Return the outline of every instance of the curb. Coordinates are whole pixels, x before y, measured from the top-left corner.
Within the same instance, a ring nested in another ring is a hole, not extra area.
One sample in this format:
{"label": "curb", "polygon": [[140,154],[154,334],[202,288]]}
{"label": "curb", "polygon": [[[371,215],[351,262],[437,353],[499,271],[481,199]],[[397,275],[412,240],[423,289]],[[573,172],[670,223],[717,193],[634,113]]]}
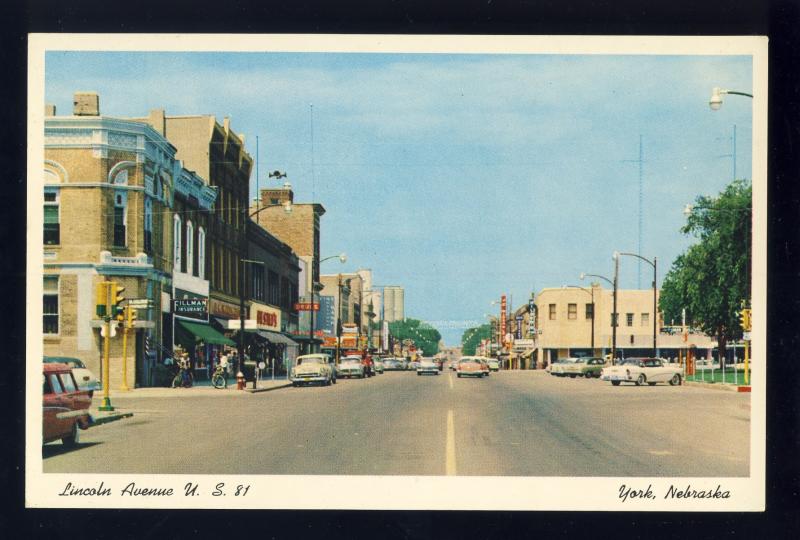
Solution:
{"label": "curb", "polygon": [[745,387],[749,389],[747,390],[741,390],[742,386],[731,385],[719,383],[708,383],[692,381],[688,381],[684,380],[682,383],[683,385],[692,386],[722,390],[725,390],[733,392],[748,392],[750,387]]}
{"label": "curb", "polygon": [[293,383],[287,383],[285,384],[272,386],[264,388],[258,388],[254,389],[250,388],[245,388],[244,390],[249,393],[257,393],[270,391],[284,388],[291,387]]}

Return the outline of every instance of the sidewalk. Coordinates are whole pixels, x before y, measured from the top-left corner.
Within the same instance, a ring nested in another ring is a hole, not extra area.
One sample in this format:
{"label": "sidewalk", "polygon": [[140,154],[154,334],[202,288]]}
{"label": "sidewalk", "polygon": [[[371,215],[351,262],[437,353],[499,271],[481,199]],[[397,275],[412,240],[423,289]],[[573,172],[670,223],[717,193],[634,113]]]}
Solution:
{"label": "sidewalk", "polygon": [[[268,391],[291,386],[291,382],[285,379],[267,380],[261,380],[255,390],[252,387],[252,381],[248,381],[245,391],[237,391],[235,379],[228,381],[228,388],[215,388],[206,382],[195,385],[189,388],[149,387],[132,389],[128,391],[121,391],[117,389],[110,389],[109,396],[113,405],[114,399],[137,398],[156,398],[190,396],[225,396],[246,395],[251,393]],[[103,395],[102,391],[95,391],[92,404],[94,410],[102,403]]]}

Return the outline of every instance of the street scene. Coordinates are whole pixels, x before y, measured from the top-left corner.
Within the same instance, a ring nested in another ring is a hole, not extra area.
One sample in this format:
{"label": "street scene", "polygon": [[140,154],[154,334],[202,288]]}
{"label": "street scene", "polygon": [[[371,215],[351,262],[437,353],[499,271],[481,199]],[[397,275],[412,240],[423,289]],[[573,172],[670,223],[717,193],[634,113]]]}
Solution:
{"label": "street scene", "polygon": [[753,62],[751,56],[654,55],[215,52],[86,51],[47,51],[42,109],[44,138],[41,196],[43,266],[29,275],[41,284],[41,357],[27,359],[43,372],[42,465],[44,473],[619,477],[748,477],[751,473],[751,391],[765,374],[765,359],[754,352],[753,191]]}

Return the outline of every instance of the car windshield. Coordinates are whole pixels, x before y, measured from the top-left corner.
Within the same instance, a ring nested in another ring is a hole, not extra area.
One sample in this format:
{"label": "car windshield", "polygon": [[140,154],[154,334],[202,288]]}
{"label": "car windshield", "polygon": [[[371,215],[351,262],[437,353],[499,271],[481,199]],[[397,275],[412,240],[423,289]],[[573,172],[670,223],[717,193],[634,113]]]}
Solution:
{"label": "car windshield", "polygon": [[360,363],[361,359],[357,357],[346,357],[341,360],[342,363]]}
{"label": "car windshield", "polygon": [[306,364],[306,365],[311,364],[322,364],[324,360],[320,357],[298,357],[297,361],[297,365]]}
{"label": "car windshield", "polygon": [[623,365],[638,365],[644,360],[635,358],[630,358],[632,359],[627,359],[622,362]]}

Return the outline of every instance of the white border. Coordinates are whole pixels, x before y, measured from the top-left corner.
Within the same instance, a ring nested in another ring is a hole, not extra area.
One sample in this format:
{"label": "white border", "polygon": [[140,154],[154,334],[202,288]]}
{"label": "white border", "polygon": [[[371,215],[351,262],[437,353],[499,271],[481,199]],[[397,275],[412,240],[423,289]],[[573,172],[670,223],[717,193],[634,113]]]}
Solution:
{"label": "white border", "polygon": [[[765,506],[766,365],[760,365],[751,392],[751,421],[750,478],[654,478],[334,476],[137,475],[42,474],[39,364],[34,360],[42,355],[41,310],[43,252],[41,242],[41,172],[44,159],[44,54],[50,50],[95,51],[219,51],[435,53],[552,54],[753,55],[752,175],[753,193],[753,358],[766,360],[766,310],[767,78],[767,37],[527,36],[271,35],[31,34],[29,38],[28,113],[28,212],[27,231],[29,272],[27,283],[27,344],[26,487],[25,498],[27,507],[168,508],[227,508],[236,499],[210,496],[211,488],[218,483],[252,485],[249,494],[235,507],[284,509],[295,508],[328,509],[345,500],[352,509],[602,510],[693,511],[763,511]],[[662,499],[669,486],[683,487],[689,483],[695,489],[714,489],[719,483],[732,494],[729,500]],[[118,492],[130,482],[153,487],[172,487],[178,495],[167,498],[122,498]],[[58,497],[67,482],[96,487],[101,481],[115,493],[110,497]],[[645,487],[649,484],[658,498],[654,501],[636,500],[622,504],[617,497],[620,483]],[[180,494],[188,480],[200,484],[201,496],[188,498]]]}

